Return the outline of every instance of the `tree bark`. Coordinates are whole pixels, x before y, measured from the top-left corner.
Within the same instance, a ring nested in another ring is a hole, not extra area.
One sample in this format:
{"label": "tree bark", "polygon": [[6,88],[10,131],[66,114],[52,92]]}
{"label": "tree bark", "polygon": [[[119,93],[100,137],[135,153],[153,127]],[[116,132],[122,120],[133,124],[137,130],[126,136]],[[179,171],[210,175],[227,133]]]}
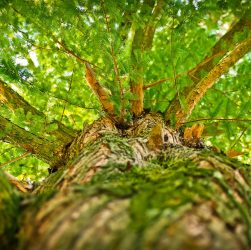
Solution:
{"label": "tree bark", "polygon": [[[16,226],[16,247],[20,249],[45,250],[66,249],[168,249],[174,250],[195,249],[248,249],[251,243],[250,194],[250,170],[248,166],[205,148],[199,141],[193,144],[185,145],[181,135],[166,126],[161,116],[157,114],[147,114],[142,118],[138,118],[130,129],[122,130],[118,129],[109,118],[104,118],[87,127],[64,151],[63,164],[54,169],[52,174],[31,194],[22,197],[20,205],[15,205],[13,195],[5,196],[6,202],[0,207],[2,212],[10,203],[14,212],[17,207],[21,208],[19,213],[11,213],[21,217],[18,229]],[[7,227],[0,231],[0,240],[5,235],[6,242],[13,241],[13,233],[9,233]],[[14,216],[1,216],[0,225],[12,225]]]}

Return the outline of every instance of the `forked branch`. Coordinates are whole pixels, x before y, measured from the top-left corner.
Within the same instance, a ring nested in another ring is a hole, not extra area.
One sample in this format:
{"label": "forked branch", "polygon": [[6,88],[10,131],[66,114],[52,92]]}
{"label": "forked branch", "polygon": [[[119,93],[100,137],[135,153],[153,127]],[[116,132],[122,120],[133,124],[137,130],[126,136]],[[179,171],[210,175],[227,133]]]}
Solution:
{"label": "forked branch", "polygon": [[169,109],[166,114],[166,119],[169,120],[171,113],[175,114],[176,120],[176,127],[178,127],[185,122],[188,116],[189,116],[196,105],[201,99],[205,94],[207,90],[213,86],[214,84],[220,77],[222,75],[228,71],[230,67],[231,67],[251,49],[251,38],[248,38],[239,44],[228,54],[209,72],[207,76],[197,83],[195,87],[185,96],[187,107],[186,111],[178,105],[172,107],[172,110]]}
{"label": "forked branch", "polygon": [[[201,62],[188,72],[188,76],[190,77],[193,82],[193,84],[185,89],[180,95],[185,97],[188,106],[185,112],[180,105],[178,94],[174,99],[166,112],[166,120],[171,120],[172,117],[176,117],[176,126],[180,126],[182,122],[185,122],[187,117],[190,115],[193,109],[209,88],[216,82],[218,78],[228,70],[236,62],[244,55],[248,52],[250,46],[248,40],[250,39],[251,17],[251,12],[247,11],[239,21],[223,36],[219,40],[210,51],[206,57]],[[243,46],[243,50],[239,50],[238,48],[242,48]],[[198,95],[196,94],[198,91]]]}

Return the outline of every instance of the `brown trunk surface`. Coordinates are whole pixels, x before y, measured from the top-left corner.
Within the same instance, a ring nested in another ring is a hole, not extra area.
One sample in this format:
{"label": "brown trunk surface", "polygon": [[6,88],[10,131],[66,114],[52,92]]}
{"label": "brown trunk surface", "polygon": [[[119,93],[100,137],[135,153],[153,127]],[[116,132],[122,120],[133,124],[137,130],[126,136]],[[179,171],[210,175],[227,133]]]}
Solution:
{"label": "brown trunk surface", "polygon": [[[200,141],[184,141],[179,134],[165,125],[161,116],[157,114],[147,114],[142,118],[138,118],[132,127],[126,130],[119,130],[108,118],[104,118],[87,127],[65,150],[64,154],[63,165],[55,165],[52,174],[31,194],[25,195],[22,199],[17,207],[11,203],[5,202],[0,208],[1,213],[9,208],[16,212],[18,206],[20,211],[0,217],[1,221],[5,225],[13,223],[16,227],[4,227],[0,233],[0,239],[5,239],[2,248],[11,249],[8,239],[21,249],[43,250],[72,249],[166,249],[174,250],[197,249],[248,249],[251,241],[250,198],[250,168],[221,154],[217,154],[202,146]],[[6,196],[6,188],[0,192],[9,202],[13,195]],[[19,224],[15,223],[16,219],[13,214],[19,217]],[[13,239],[13,229],[17,232]]]}

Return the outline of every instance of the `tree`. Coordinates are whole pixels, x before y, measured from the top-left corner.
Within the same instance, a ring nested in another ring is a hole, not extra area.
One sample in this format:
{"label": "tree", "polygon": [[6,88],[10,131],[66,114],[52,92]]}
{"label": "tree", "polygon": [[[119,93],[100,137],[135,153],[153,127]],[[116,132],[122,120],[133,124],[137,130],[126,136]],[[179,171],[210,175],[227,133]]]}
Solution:
{"label": "tree", "polygon": [[[250,142],[250,80],[251,16],[249,2],[244,0],[194,1],[171,0],[117,1],[108,0],[94,1],[35,1],[3,0],[0,4],[1,31],[0,94],[1,161],[0,184],[0,249],[215,249],[250,249],[251,241],[250,192],[251,174],[247,152]],[[31,178],[34,183],[29,183],[25,176]],[[240,155],[240,161],[231,158]],[[49,175],[43,170],[48,167]]]}

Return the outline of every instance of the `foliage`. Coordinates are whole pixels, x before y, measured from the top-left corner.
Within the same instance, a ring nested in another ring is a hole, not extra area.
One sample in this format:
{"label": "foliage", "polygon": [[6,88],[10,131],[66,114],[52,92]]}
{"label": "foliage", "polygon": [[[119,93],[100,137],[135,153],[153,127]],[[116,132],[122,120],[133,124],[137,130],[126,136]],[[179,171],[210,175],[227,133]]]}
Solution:
{"label": "foliage", "polygon": [[[0,27],[2,35],[0,39],[0,79],[4,81],[34,107],[45,114],[46,121],[38,115],[27,112],[19,108],[11,108],[0,98],[0,115],[26,130],[38,135],[44,130],[53,131],[58,128],[54,124],[47,126],[54,120],[58,120],[68,127],[77,130],[83,129],[83,123],[88,123],[105,114],[97,99],[90,89],[85,79],[85,66],[78,58],[91,62],[97,77],[101,84],[112,93],[111,99],[115,107],[115,112],[119,113],[121,109],[121,98],[114,63],[114,54],[118,65],[124,95],[126,111],[130,110],[130,103],[135,97],[130,91],[130,82],[138,73],[135,68],[135,60],[143,69],[144,85],[165,78],[172,79],[145,90],[144,108],[152,111],[165,112],[176,95],[180,95],[179,99],[184,109],[183,90],[193,82],[186,73],[203,60],[212,47],[243,14],[249,8],[249,1],[241,0],[199,0],[195,1],[181,0],[164,1],[160,14],[155,21],[156,28],[152,48],[143,52],[139,49],[134,51],[134,58],[131,57],[133,33],[150,20],[152,14],[150,10],[141,11],[142,1],[125,0],[119,1],[107,0],[103,1],[83,0],[74,1],[30,0],[3,0],[0,4]],[[205,123],[206,129],[204,135],[206,143],[214,145],[224,151],[235,150],[244,153],[241,158],[244,162],[250,162],[249,146],[251,141],[251,129],[250,122],[242,122],[237,120],[247,120],[250,116],[251,105],[250,98],[251,94],[250,85],[251,78],[250,69],[251,54],[249,53],[231,68],[206,94],[194,110],[188,121],[207,119],[199,122]],[[46,174],[47,165],[30,156],[4,168],[20,178],[29,177],[36,180]],[[1,147],[0,164],[14,158],[23,153],[21,149],[2,143]],[[213,120],[216,118],[235,119],[232,121]],[[126,119],[130,122],[132,116],[127,112]],[[185,126],[191,126],[188,122]]]}

